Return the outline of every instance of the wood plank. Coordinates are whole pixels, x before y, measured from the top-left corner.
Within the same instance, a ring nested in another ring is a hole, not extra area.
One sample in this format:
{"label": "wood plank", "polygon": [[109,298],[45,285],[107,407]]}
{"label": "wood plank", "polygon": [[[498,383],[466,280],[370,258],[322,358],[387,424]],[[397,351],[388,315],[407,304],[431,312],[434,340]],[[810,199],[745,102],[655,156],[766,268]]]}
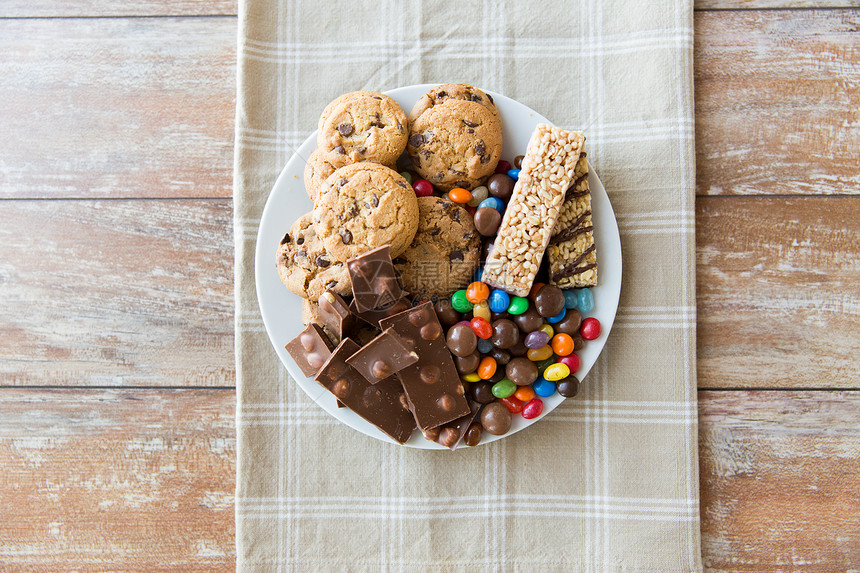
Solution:
{"label": "wood plank", "polygon": [[0,385],[137,386],[231,386],[235,384],[234,354],[231,201],[223,200],[0,201],[0,242],[3,254],[0,266]]}
{"label": "wood plank", "polygon": [[709,10],[750,10],[773,9],[804,9],[827,8],[850,8],[858,6],[857,0],[695,0],[695,9],[700,11]]}
{"label": "wood plank", "polygon": [[4,102],[0,112],[0,197],[226,197],[231,195],[233,119],[234,115],[236,18],[205,18],[0,20],[0,96]]}
{"label": "wood plank", "polygon": [[856,109],[860,100],[860,10],[838,10],[816,11],[789,11],[698,12],[695,16],[695,99],[697,152],[697,193],[704,194],[860,194],[860,125]]}
{"label": "wood plank", "polygon": [[235,566],[233,493],[235,488],[235,396],[232,390],[41,390],[0,388],[0,506],[4,509],[0,525],[0,571],[233,571]]}
{"label": "wood plank", "polygon": [[780,388],[857,388],[860,384],[860,361],[856,360],[860,331],[860,197],[798,197],[794,198],[736,197],[699,197],[697,201],[697,339],[698,384],[700,388],[747,387]]}
{"label": "wood plank", "polygon": [[61,2],[54,0],[5,0],[0,7],[0,18],[49,18],[72,17],[106,17],[187,16],[237,15],[237,0],[137,0],[133,2],[124,2],[120,0],[65,0]]}
{"label": "wood plank", "polygon": [[803,392],[783,391],[743,392],[699,392],[699,433],[703,562],[710,573],[792,572],[797,573],[855,571],[860,563],[860,428],[857,423],[860,412],[860,392]]}

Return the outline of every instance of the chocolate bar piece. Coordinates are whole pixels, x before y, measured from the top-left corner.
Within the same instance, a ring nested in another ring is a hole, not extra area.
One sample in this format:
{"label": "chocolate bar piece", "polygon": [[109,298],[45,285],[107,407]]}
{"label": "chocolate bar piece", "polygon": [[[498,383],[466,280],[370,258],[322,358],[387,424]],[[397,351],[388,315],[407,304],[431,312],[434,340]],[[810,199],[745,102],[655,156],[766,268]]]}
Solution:
{"label": "chocolate bar piece", "polygon": [[375,384],[386,378],[395,374],[418,360],[418,355],[404,344],[398,335],[391,329],[387,329],[347,359],[346,362],[360,372],[371,384]]}
{"label": "chocolate bar piece", "polygon": [[364,312],[388,306],[402,298],[402,292],[398,283],[390,254],[390,245],[383,245],[346,261],[353,292],[356,309],[360,312]]}
{"label": "chocolate bar piece", "polygon": [[337,342],[348,336],[355,325],[356,321],[347,304],[340,295],[327,289],[320,297],[318,301],[319,309],[319,318],[328,331],[335,337]]}
{"label": "chocolate bar piece", "polygon": [[436,316],[432,302],[428,301],[416,307],[381,320],[380,325],[385,329],[392,328],[419,357],[418,361],[397,373],[412,407],[417,425],[423,432],[469,414],[470,410],[461,381],[446,343],[442,328]]}
{"label": "chocolate bar piece", "polygon": [[326,388],[339,400],[361,417],[401,444],[409,440],[416,426],[415,420],[409,409],[406,397],[399,381],[393,376],[372,385],[360,373],[347,363],[346,359],[356,353],[360,347],[351,338],[345,338],[334,350],[316,376],[316,381]]}
{"label": "chocolate bar piece", "polygon": [[380,320],[401,312],[411,307],[411,301],[404,296],[397,301],[379,309],[374,309],[362,312],[357,309],[355,299],[350,303],[349,307],[350,311],[362,321],[375,328],[380,328]]}
{"label": "chocolate bar piece", "polygon": [[562,288],[574,288],[594,286],[597,284],[597,259],[596,246],[594,241],[590,193],[588,179],[588,165],[585,151],[580,156],[574,175],[575,179],[566,193],[565,201],[561,208],[559,218],[546,251],[549,263],[549,283]]}
{"label": "chocolate bar piece", "polygon": [[540,266],[542,258],[559,215],[566,191],[574,179],[574,174],[585,140],[583,134],[564,130],[545,124],[539,124],[533,133],[527,146],[519,176],[501,223],[493,248],[486,260],[482,281],[487,284],[519,296],[527,297]]}
{"label": "chocolate bar piece", "polygon": [[314,376],[329,357],[333,347],[323,330],[319,325],[311,323],[297,336],[285,345],[286,350],[293,358],[306,377]]}
{"label": "chocolate bar piece", "polygon": [[477,419],[480,414],[483,404],[469,399],[469,405],[472,411],[467,415],[436,428],[423,432],[425,439],[436,442],[454,451],[461,443],[470,425]]}

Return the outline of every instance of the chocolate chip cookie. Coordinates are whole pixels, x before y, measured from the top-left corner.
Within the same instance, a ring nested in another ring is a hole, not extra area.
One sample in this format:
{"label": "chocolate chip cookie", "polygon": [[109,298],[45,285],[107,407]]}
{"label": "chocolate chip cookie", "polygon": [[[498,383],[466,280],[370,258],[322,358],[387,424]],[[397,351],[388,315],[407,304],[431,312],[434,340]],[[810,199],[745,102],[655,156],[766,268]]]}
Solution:
{"label": "chocolate chip cookie", "polygon": [[409,140],[406,149],[415,170],[439,189],[447,191],[455,187],[471,189],[479,185],[494,172],[502,152],[502,125],[498,115],[481,103],[450,98],[433,106],[419,115],[410,127]]}
{"label": "chocolate chip cookie", "polygon": [[475,102],[487,108],[501,121],[499,113],[491,96],[472,86],[462,83],[449,83],[436,86],[418,100],[413,107],[408,117],[409,126],[423,113],[429,109],[450,99]]}
{"label": "chocolate chip cookie", "polygon": [[418,206],[415,193],[404,177],[388,167],[373,162],[360,162],[337,169],[327,180],[326,186],[314,208],[314,226],[326,249],[335,259],[343,261],[385,244],[390,244],[391,257],[395,257],[404,251],[412,240],[418,227]]}
{"label": "chocolate chip cookie", "polygon": [[293,293],[316,301],[326,288],[343,295],[351,293],[348,271],[345,264],[334,258],[326,252],[323,242],[317,235],[314,228],[312,213],[306,213],[295,222],[288,233],[282,238],[277,254],[277,268],[282,281]]}
{"label": "chocolate chip cookie", "polygon": [[325,185],[325,181],[336,169],[353,163],[349,156],[325,149],[318,148],[313,151],[307,161],[304,172],[304,178],[305,188],[308,195],[315,204],[319,195]]}
{"label": "chocolate chip cookie", "polygon": [[481,241],[468,212],[463,208],[447,200],[431,196],[418,198],[419,218],[419,227],[411,244],[405,251],[393,260],[396,270],[399,274],[403,288],[422,298],[445,296],[468,285],[477,268],[480,257]]}
{"label": "chocolate chip cookie", "polygon": [[354,162],[368,160],[392,166],[405,149],[408,132],[406,115],[397,102],[388,96],[377,92],[361,91],[339,97],[326,107],[320,118],[317,142],[318,147],[346,155]]}

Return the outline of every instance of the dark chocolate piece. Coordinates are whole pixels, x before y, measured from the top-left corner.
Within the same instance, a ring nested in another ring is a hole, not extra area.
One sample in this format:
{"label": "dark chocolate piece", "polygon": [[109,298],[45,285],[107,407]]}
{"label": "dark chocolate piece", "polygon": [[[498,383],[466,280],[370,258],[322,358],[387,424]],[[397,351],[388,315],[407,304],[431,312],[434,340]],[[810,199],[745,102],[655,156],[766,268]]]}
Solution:
{"label": "dark chocolate piece", "polygon": [[315,379],[350,409],[400,444],[407,442],[415,429],[415,420],[409,409],[405,394],[397,378],[391,377],[372,385],[357,371],[347,363],[346,359],[356,353],[360,347],[353,340],[346,338],[335,349],[320,370]]}
{"label": "dark chocolate piece", "polygon": [[428,301],[416,307],[381,320],[380,325],[384,328],[392,328],[417,354],[420,359],[397,374],[414,409],[415,420],[423,432],[469,414],[470,410],[460,379],[445,341],[442,328],[436,316],[432,302]]}
{"label": "dark chocolate piece", "polygon": [[350,311],[349,307],[341,296],[327,289],[318,299],[319,311],[319,315],[324,325],[336,338],[338,342],[347,336],[355,325],[355,317]]}
{"label": "dark chocolate piece", "polygon": [[311,323],[297,336],[285,345],[285,349],[293,358],[306,377],[314,376],[330,356],[333,346],[321,327],[316,324]]}
{"label": "dark chocolate piece", "polygon": [[402,298],[403,294],[397,281],[394,267],[390,255],[390,245],[383,245],[346,261],[353,292],[356,309],[360,312],[364,312],[389,306]]}
{"label": "dark chocolate piece", "polygon": [[392,329],[388,329],[362,347],[345,361],[352,366],[373,385],[395,374],[404,368],[418,361],[418,355],[403,343],[399,336]]}

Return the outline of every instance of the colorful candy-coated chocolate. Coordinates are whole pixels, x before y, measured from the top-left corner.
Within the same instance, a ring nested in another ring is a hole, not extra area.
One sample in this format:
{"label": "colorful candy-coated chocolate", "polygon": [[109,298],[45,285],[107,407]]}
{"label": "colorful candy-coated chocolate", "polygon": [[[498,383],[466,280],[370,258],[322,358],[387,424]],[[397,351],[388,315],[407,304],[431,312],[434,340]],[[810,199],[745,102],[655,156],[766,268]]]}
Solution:
{"label": "colorful candy-coated chocolate", "polygon": [[461,377],[464,381],[472,383],[480,381],[481,379],[478,373],[476,372],[472,372],[474,373],[470,373],[462,375]]}
{"label": "colorful candy-coated chocolate", "polygon": [[507,398],[513,395],[517,388],[515,384],[507,378],[504,378],[492,386],[492,391],[493,395],[498,398]]}
{"label": "colorful candy-coated chocolate", "polygon": [[514,396],[512,395],[503,399],[498,400],[508,409],[511,414],[516,414],[521,412],[523,408],[523,402]]}
{"label": "colorful candy-coated chocolate", "polygon": [[574,341],[570,335],[563,333],[558,333],[552,339],[551,347],[556,355],[563,357],[569,355],[573,352],[574,346]]}
{"label": "colorful candy-coated chocolate", "polygon": [[554,324],[560,322],[564,319],[567,312],[567,308],[562,308],[562,310],[556,315],[552,317],[550,317],[546,319],[549,323]]}
{"label": "colorful candy-coated chocolate", "polygon": [[580,382],[575,376],[571,375],[566,378],[561,380],[556,383],[557,390],[560,395],[566,398],[572,397],[577,394]]}
{"label": "colorful candy-coated chocolate", "polygon": [[539,398],[533,398],[523,406],[522,414],[523,418],[528,419],[533,419],[539,417],[543,410],[543,401]]}
{"label": "colorful candy-coated chocolate", "polygon": [[585,313],[592,312],[594,305],[594,301],[593,294],[589,288],[584,288],[577,291],[577,306],[581,313]]}
{"label": "colorful candy-coated chocolate", "polygon": [[567,365],[562,363],[557,363],[549,366],[544,372],[543,377],[547,380],[555,382],[564,378],[571,374]]}
{"label": "colorful candy-coated chocolate", "polygon": [[518,315],[524,313],[528,308],[529,304],[527,298],[516,296],[511,298],[510,304],[508,307],[507,312],[512,315]]}
{"label": "colorful candy-coated chocolate", "polygon": [[536,350],[546,346],[550,341],[550,336],[546,333],[540,330],[536,330],[526,335],[524,342],[525,346],[529,349]]}
{"label": "colorful candy-coated chocolate", "polygon": [[552,356],[544,360],[537,362],[536,364],[538,371],[539,376],[543,376],[546,369],[553,364],[555,364],[557,361],[556,357]]}
{"label": "colorful candy-coated chocolate", "polygon": [[479,317],[475,317],[470,321],[470,325],[476,336],[481,339],[488,339],[492,337],[493,331],[492,325],[485,319]]}
{"label": "colorful candy-coated chocolate", "polygon": [[510,296],[505,291],[498,289],[494,289],[490,294],[488,301],[489,309],[493,312],[498,313],[505,312],[508,308],[510,304]]}
{"label": "colorful candy-coated chocolate", "polygon": [[596,318],[588,317],[583,320],[580,329],[580,333],[583,339],[588,340],[593,340],[599,337],[601,332],[601,327],[600,323]]}
{"label": "colorful candy-coated chocolate", "polygon": [[472,195],[468,190],[463,188],[455,187],[448,192],[448,196],[452,202],[460,204],[466,204],[472,199]]}
{"label": "colorful candy-coated chocolate", "polygon": [[553,350],[548,344],[542,347],[537,349],[529,349],[527,352],[527,358],[533,362],[537,362],[545,360],[553,356]]}
{"label": "colorful candy-coated chocolate", "polygon": [[527,386],[519,386],[514,394],[515,397],[524,403],[526,403],[534,398],[536,394],[535,393],[531,385]]}
{"label": "colorful candy-coated chocolate", "polygon": [[539,282],[534,282],[530,291],[528,297],[530,301],[534,302],[535,297],[538,291],[545,286],[545,283]]}
{"label": "colorful candy-coated chocolate", "polygon": [[489,296],[489,287],[482,282],[476,281],[469,285],[466,290],[466,296],[468,301],[474,304],[485,302]]}
{"label": "colorful candy-coated chocolate", "polygon": [[504,160],[498,162],[495,172],[498,173],[507,173],[512,167],[511,163]]}
{"label": "colorful candy-coated chocolate", "polygon": [[490,321],[492,314],[490,309],[486,301],[475,304],[472,311],[474,317],[478,317],[488,321]]}
{"label": "colorful candy-coated chocolate", "polygon": [[481,354],[486,354],[492,351],[494,347],[493,342],[489,339],[485,339],[479,338],[477,342],[477,349]]}
{"label": "colorful candy-coated chocolate", "polygon": [[521,169],[511,169],[507,171],[507,175],[513,179],[518,180]]}
{"label": "colorful candy-coated chocolate", "polygon": [[451,306],[458,312],[464,313],[472,310],[473,305],[468,299],[466,290],[457,290],[451,297]]}
{"label": "colorful candy-coated chocolate", "polygon": [[555,332],[553,326],[547,323],[543,323],[539,328],[539,330],[545,333],[551,338],[554,336]]}
{"label": "colorful candy-coated chocolate", "polygon": [[578,291],[575,289],[570,289],[568,290],[564,290],[565,304],[565,309],[573,309],[577,308],[578,304]]}
{"label": "colorful candy-coated chocolate", "polygon": [[553,395],[556,390],[556,386],[555,382],[550,381],[540,376],[533,384],[533,388],[536,394],[541,397],[549,397]]}
{"label": "colorful candy-coated chocolate", "polygon": [[487,356],[487,357],[482,358],[477,370],[479,377],[483,380],[488,380],[492,378],[496,372],[497,368],[497,364],[495,360],[491,357]]}
{"label": "colorful candy-coated chocolate", "polygon": [[420,197],[424,197],[432,195],[434,191],[434,187],[428,180],[422,179],[418,179],[413,182],[412,185],[415,192],[416,196]]}
{"label": "colorful candy-coated chocolate", "polygon": [[485,207],[491,207],[504,214],[505,206],[504,202],[500,199],[496,197],[489,197],[483,201],[479,204],[478,209]]}
{"label": "colorful candy-coated chocolate", "polygon": [[489,196],[489,192],[487,186],[479,186],[471,191],[472,199],[468,203],[469,207],[477,208],[481,202]]}
{"label": "colorful candy-coated chocolate", "polygon": [[414,180],[412,173],[408,171],[403,171],[399,173],[401,174],[400,175],[404,177],[410,185],[412,185]]}
{"label": "colorful candy-coated chocolate", "polygon": [[574,353],[569,354],[569,355],[558,358],[558,363],[561,363],[567,365],[571,373],[578,371],[581,365],[581,361],[578,355]]}

